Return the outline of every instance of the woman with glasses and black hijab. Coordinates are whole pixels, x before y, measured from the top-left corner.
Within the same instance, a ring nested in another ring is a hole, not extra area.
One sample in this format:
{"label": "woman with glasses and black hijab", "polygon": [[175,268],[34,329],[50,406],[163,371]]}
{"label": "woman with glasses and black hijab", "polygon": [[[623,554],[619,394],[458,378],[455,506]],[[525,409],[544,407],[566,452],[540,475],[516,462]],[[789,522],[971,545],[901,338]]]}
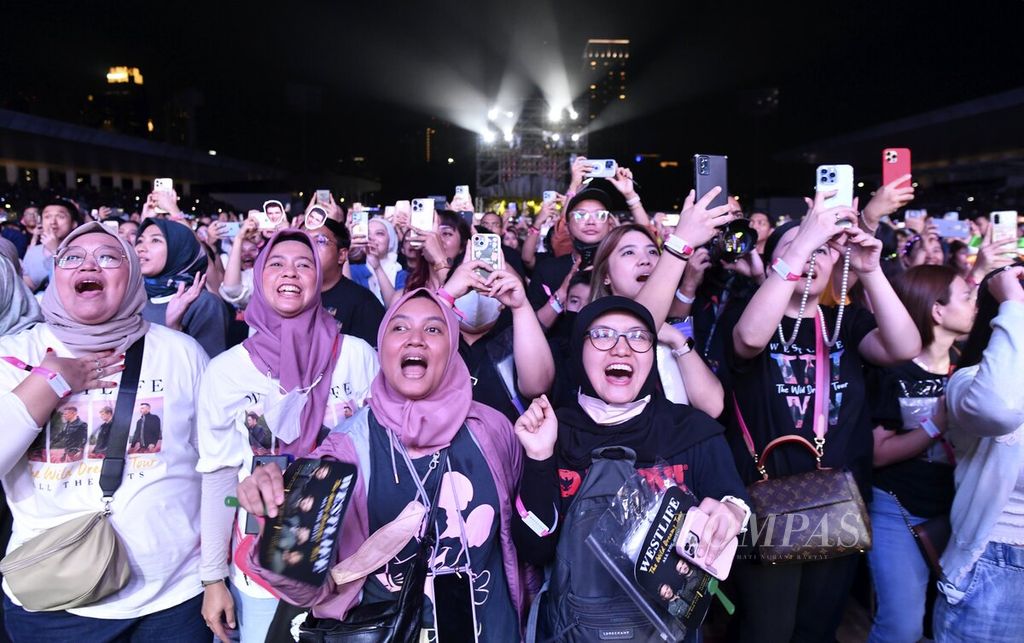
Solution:
{"label": "woman with glasses and black hijab", "polygon": [[[545,397],[537,398],[517,422],[514,429],[526,452],[516,505],[519,516],[513,520],[513,534],[521,559],[534,565],[559,564],[556,551],[560,538],[580,537],[580,533],[561,530],[580,490],[586,488],[595,450],[607,447],[626,447],[634,452],[637,471],[687,487],[700,501],[700,509],[711,516],[703,539],[708,545],[707,559],[714,561],[727,543],[741,532],[749,515],[744,488],[723,435],[723,428],[706,414],[689,406],[673,404],[658,390],[654,348],[657,336],[655,322],[646,308],[631,299],[607,295],[579,311],[571,337],[572,372],[579,387],[575,401],[555,411]],[[568,626],[584,637],[585,623],[599,618],[609,605],[629,606],[633,605],[591,553],[589,560],[571,568],[569,574],[588,575],[587,597],[565,596],[569,588],[550,585],[550,599],[541,602],[539,632],[551,637]],[[570,616],[562,609],[566,600],[575,607]],[[646,622],[637,608],[638,622]]]}

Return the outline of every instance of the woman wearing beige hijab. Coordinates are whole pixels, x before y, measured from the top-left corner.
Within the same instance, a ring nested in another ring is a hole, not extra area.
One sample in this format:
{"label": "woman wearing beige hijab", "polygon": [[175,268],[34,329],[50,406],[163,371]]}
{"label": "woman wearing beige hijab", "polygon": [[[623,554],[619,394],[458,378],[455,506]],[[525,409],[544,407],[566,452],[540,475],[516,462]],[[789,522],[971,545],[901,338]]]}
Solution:
{"label": "woman wearing beige hijab", "polygon": [[206,354],[192,338],[160,326],[151,326],[140,316],[146,300],[139,263],[132,247],[98,223],[89,223],[73,231],[60,245],[55,256],[54,277],[42,298],[43,323],[0,339],[0,417],[4,417],[4,439],[0,444],[0,473],[14,520],[9,552],[48,529],[104,507],[98,481],[103,461],[112,452],[98,447],[110,408],[115,408],[125,351],[145,335],[138,390],[129,427],[133,434],[146,429],[146,449],[134,449],[129,439],[123,479],[112,500],[110,521],[128,552],[132,574],[127,586],[102,601],[68,611],[30,612],[20,607],[16,595],[5,585],[4,610],[8,633],[17,641],[87,640],[92,641],[152,640],[193,641],[211,637],[200,616],[202,589],[198,578],[200,477],[194,470],[197,459],[194,407],[199,377],[207,362]]}

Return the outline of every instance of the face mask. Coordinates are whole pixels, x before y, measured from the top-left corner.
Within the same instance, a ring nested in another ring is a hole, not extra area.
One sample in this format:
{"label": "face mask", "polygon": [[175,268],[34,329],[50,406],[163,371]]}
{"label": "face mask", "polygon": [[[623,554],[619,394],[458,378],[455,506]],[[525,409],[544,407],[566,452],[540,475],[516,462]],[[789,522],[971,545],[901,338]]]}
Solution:
{"label": "face mask", "polygon": [[302,434],[301,417],[302,411],[309,397],[309,391],[319,383],[320,376],[307,388],[297,388],[289,392],[272,407],[265,412],[263,417],[272,434],[280,441],[286,444],[294,442]]}
{"label": "face mask", "polygon": [[596,424],[604,426],[620,424],[641,414],[651,399],[650,395],[626,404],[612,404],[595,397],[588,396],[580,391],[578,395],[578,401],[582,409]]}
{"label": "face mask", "polygon": [[482,294],[471,289],[468,293],[456,299],[455,306],[463,315],[459,322],[460,328],[468,332],[479,332],[492,326],[497,320],[501,311],[501,303],[496,299]]}

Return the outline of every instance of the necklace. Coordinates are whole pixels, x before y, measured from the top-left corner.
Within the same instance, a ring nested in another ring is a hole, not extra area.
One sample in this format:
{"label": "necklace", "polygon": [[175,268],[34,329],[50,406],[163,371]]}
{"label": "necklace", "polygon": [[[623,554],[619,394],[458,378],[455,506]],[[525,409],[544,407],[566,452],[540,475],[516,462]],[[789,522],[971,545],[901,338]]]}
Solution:
{"label": "necklace", "polygon": [[[837,321],[833,336],[830,340],[821,306],[817,306],[824,342],[830,349],[838,340],[845,311],[846,300],[848,292],[850,264],[851,260],[851,249],[847,247],[844,254],[844,259]],[[796,341],[805,311],[810,289],[814,278],[816,257],[820,250],[816,250],[812,253],[795,324],[792,333],[787,341],[780,321],[777,329],[779,340],[787,351]]]}

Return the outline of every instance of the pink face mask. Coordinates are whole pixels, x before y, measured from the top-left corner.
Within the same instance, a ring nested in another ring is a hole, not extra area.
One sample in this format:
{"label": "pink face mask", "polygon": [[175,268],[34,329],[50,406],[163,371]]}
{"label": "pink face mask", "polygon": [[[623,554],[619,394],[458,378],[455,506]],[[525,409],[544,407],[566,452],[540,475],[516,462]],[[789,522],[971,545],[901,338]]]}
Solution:
{"label": "pink face mask", "polygon": [[586,414],[597,424],[606,426],[619,424],[636,417],[641,414],[651,399],[650,395],[626,404],[609,404],[600,399],[586,395],[581,390],[578,394],[578,403]]}

